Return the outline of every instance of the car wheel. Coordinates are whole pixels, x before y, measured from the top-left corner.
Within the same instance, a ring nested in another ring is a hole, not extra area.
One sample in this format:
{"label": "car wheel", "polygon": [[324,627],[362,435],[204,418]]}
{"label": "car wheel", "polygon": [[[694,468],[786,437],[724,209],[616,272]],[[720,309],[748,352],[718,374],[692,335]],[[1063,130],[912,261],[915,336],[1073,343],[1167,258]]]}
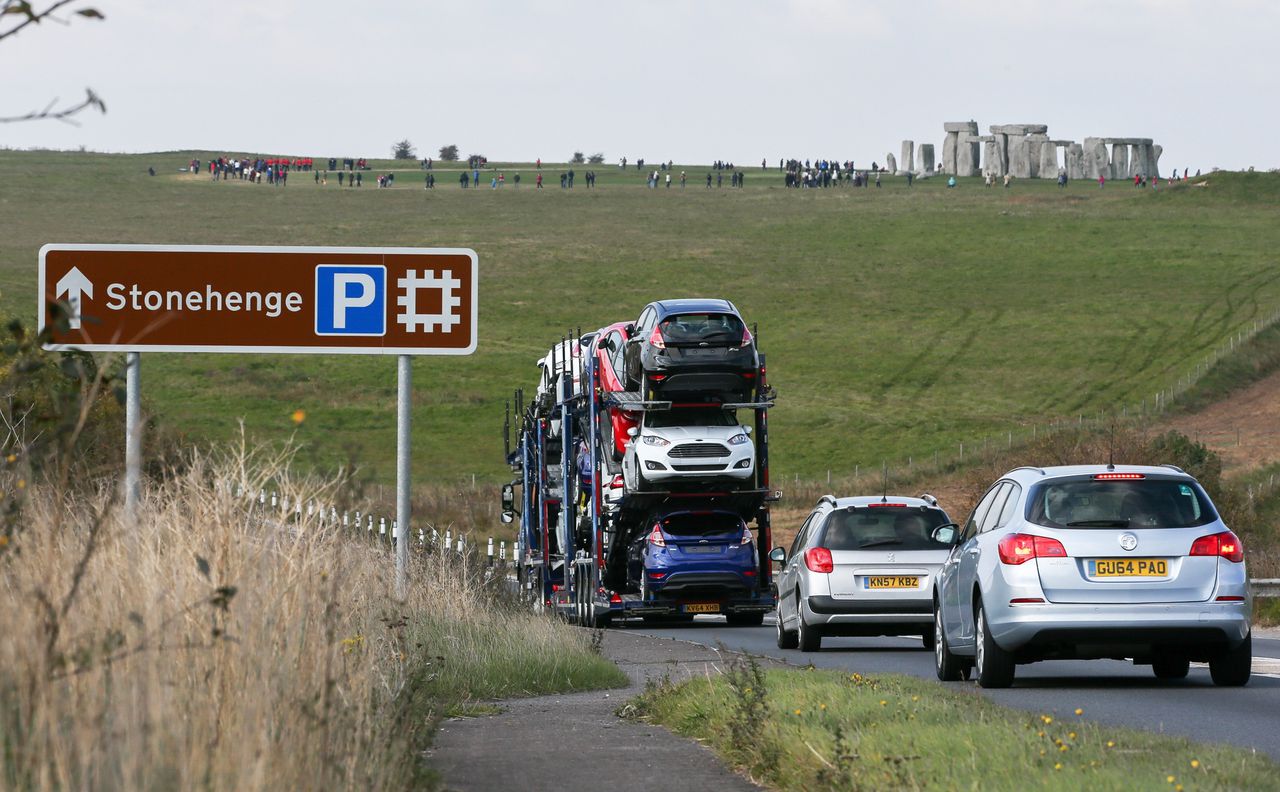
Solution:
{"label": "car wheel", "polygon": [[[798,615],[797,644],[800,651],[805,652],[815,652],[820,651],[822,638],[820,631],[816,626],[807,624],[804,618],[802,608],[798,608]],[[799,595],[797,591],[797,601],[799,601]]]}
{"label": "car wheel", "polygon": [[762,626],[764,613],[747,613],[737,614],[731,613],[726,616],[729,626]]}
{"label": "car wheel", "polygon": [[938,678],[942,681],[958,681],[968,678],[968,672],[969,664],[963,659],[953,654],[950,650],[943,628],[941,609],[935,605],[933,649],[935,661],[935,670]]}
{"label": "car wheel", "polygon": [[1153,659],[1152,668],[1155,677],[1159,679],[1185,679],[1189,673],[1190,661],[1184,656],[1164,656]]}
{"label": "car wheel", "polygon": [[978,684],[984,688],[1007,688],[1012,684],[1015,673],[1015,664],[1011,654],[997,645],[989,631],[983,605],[979,600],[975,615],[975,631],[976,653],[975,664]]}
{"label": "car wheel", "polygon": [[784,629],[782,616],[780,607],[776,614],[777,647],[781,649],[793,649],[797,648],[799,639],[796,631],[788,631]]}
{"label": "car wheel", "polygon": [[1211,658],[1209,662],[1210,672],[1213,682],[1220,686],[1242,686],[1248,683],[1250,678],[1252,661],[1251,632],[1238,647],[1223,652]]}

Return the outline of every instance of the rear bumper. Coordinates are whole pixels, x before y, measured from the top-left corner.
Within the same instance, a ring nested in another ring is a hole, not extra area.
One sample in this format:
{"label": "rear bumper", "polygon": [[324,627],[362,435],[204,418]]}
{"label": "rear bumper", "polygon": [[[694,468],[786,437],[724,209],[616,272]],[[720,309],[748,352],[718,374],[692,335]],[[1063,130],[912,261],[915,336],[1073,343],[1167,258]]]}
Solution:
{"label": "rear bumper", "polygon": [[1251,616],[1249,603],[1226,603],[1206,602],[1114,605],[1077,604],[1034,604],[988,608],[987,619],[992,638],[1003,648],[1030,659],[1049,657],[1144,657],[1157,652],[1177,651],[1198,658],[1218,650],[1236,647],[1249,635]]}
{"label": "rear bumper", "polygon": [[752,590],[757,584],[756,578],[748,578],[735,572],[694,571],[696,572],[672,572],[661,581],[649,581],[648,585],[654,593],[666,597],[697,598],[703,597],[712,599],[725,596],[743,596]]}
{"label": "rear bumper", "polygon": [[861,599],[839,598],[822,595],[811,595],[805,601],[805,620],[826,635],[875,635],[916,634],[932,623],[932,601],[928,599]]}

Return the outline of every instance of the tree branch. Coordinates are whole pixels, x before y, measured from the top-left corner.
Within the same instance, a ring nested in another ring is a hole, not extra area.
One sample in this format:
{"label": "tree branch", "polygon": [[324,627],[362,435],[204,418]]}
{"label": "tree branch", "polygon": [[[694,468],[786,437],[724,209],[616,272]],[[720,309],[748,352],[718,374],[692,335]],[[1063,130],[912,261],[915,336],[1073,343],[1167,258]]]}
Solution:
{"label": "tree branch", "polygon": [[59,110],[53,109],[57,102],[56,98],[42,110],[34,110],[24,115],[8,117],[0,117],[0,123],[11,123],[38,120],[56,120],[76,126],[79,124],[70,118],[88,108],[93,108],[105,114],[106,110],[105,103],[92,89],[86,88],[86,98],[79,103]]}

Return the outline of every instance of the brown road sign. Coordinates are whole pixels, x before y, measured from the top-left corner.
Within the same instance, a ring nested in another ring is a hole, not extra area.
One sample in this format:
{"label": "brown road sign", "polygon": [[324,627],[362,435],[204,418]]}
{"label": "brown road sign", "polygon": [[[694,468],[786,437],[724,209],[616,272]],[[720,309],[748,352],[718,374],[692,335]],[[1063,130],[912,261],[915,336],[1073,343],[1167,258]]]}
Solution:
{"label": "brown road sign", "polygon": [[478,265],[475,252],[465,249],[108,245],[50,244],[40,249],[38,314],[41,328],[54,326],[53,303],[65,303],[72,317],[65,328],[54,328],[47,350],[76,349],[95,351],[276,352],[302,353],[464,355],[474,352],[477,342]]}

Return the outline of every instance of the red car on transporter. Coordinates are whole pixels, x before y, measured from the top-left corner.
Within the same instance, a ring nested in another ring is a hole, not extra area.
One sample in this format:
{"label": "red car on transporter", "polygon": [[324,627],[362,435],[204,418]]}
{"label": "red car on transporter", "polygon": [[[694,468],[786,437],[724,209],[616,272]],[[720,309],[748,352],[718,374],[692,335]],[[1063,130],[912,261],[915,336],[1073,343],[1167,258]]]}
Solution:
{"label": "red car on transporter", "polygon": [[[602,389],[606,393],[629,391],[624,360],[624,348],[628,338],[626,329],[630,322],[619,322],[599,330],[593,346]],[[617,407],[610,407],[607,425],[615,462],[622,460],[628,443],[631,439],[628,430],[638,425],[642,413],[623,410]]]}

